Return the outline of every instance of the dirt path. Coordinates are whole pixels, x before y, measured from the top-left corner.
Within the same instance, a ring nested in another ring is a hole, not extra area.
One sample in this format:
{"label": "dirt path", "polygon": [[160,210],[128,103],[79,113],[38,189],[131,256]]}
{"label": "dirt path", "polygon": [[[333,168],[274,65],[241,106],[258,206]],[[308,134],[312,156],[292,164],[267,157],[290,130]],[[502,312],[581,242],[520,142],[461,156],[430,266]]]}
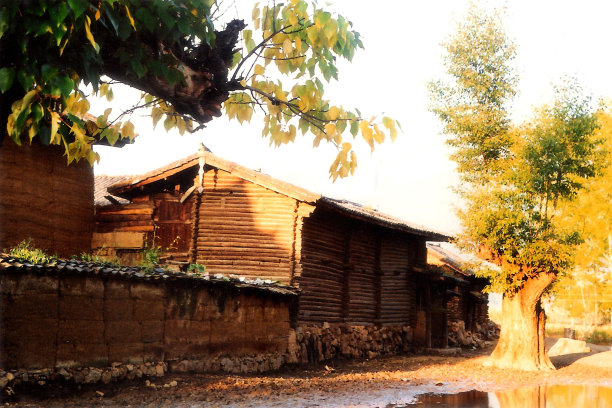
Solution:
{"label": "dirt path", "polygon": [[577,358],[568,354],[551,358],[558,367],[558,371],[534,373],[486,368],[481,364],[492,349],[469,351],[454,357],[405,355],[371,360],[338,362],[333,367],[323,366],[305,370],[295,370],[263,376],[212,375],[208,374],[170,375],[154,380],[149,386],[144,380],[116,384],[88,386],[78,389],[57,385],[39,392],[19,392],[18,398],[10,402],[8,406],[82,407],[86,406],[181,407],[209,406],[214,407],[286,407],[385,406],[391,403],[407,403],[414,395],[425,392],[455,392],[468,390],[497,391],[536,385],[567,384],[584,384],[612,386],[612,352],[609,347],[595,349]]}

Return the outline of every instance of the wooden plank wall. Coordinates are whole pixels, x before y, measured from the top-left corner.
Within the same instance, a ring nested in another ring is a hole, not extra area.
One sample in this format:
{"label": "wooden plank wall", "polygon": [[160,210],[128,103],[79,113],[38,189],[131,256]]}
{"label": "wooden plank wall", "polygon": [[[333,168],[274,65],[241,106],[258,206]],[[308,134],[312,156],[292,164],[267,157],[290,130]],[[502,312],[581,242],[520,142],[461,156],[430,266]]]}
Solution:
{"label": "wooden plank wall", "polygon": [[89,163],[83,160],[68,166],[61,147],[55,146],[30,145],[25,141],[20,148],[11,140],[5,140],[0,148],[0,249],[12,247],[25,239],[32,238],[35,246],[62,257],[66,257],[90,250],[93,227],[94,206],[93,201],[93,171]]}
{"label": "wooden plank wall", "polygon": [[167,253],[184,253],[186,255],[190,248],[192,235],[191,214],[193,201],[193,197],[180,204],[181,193],[176,193],[161,193],[153,195],[153,201],[156,209],[153,220],[154,224],[157,228],[155,232],[156,240],[156,245],[160,246]]}
{"label": "wooden plank wall", "polygon": [[198,263],[205,265],[209,274],[219,273],[271,279],[286,284],[290,283],[294,267],[293,242],[295,237],[297,204],[296,200],[242,179],[222,170],[212,169],[205,173],[204,192],[199,203],[196,257]]}
{"label": "wooden plank wall", "polygon": [[[180,204],[181,193],[177,192],[162,192],[133,198],[133,202],[128,204],[107,206],[96,208],[96,232],[100,233],[115,232],[141,232],[146,234],[146,244],[151,246],[154,236],[156,246],[162,248],[164,255],[172,255],[176,259],[183,260],[187,259],[192,240],[192,234],[191,211],[194,197]],[[139,263],[140,255],[134,253],[133,247],[124,252],[122,248],[114,248],[125,263]],[[125,256],[120,254],[126,252]]]}
{"label": "wooden plank wall", "polygon": [[113,205],[96,208],[96,214],[95,218],[96,224],[96,232],[103,233],[116,231],[129,232],[141,232],[152,233],[154,229],[153,218],[155,211],[155,206],[153,201],[148,200],[148,195],[143,201],[126,204]]}
{"label": "wooden plank wall", "polygon": [[425,246],[425,242],[417,240],[408,234],[392,232],[334,213],[318,210],[302,220],[301,259],[301,274],[296,276],[295,283],[302,289],[298,320],[303,323],[344,322],[354,325],[416,325],[416,304],[415,284],[411,266],[417,264],[417,258],[424,253],[418,246]]}

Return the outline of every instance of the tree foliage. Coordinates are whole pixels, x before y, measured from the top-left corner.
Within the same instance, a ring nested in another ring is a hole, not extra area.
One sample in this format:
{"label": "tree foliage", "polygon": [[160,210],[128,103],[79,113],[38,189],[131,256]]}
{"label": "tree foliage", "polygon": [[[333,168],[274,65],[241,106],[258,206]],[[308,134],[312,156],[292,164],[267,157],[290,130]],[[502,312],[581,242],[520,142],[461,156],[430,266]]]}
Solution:
{"label": "tree foliage", "polygon": [[465,244],[473,245],[502,267],[500,271],[485,271],[493,290],[510,293],[521,288],[524,282],[542,273],[558,273],[567,269],[572,263],[572,248],[581,241],[576,226],[560,225],[555,222],[562,208],[561,204],[572,200],[583,187],[583,180],[595,175],[600,161],[599,142],[594,135],[597,125],[590,98],[585,96],[575,81],[568,80],[557,89],[554,103],[537,111],[532,121],[518,126],[512,126],[508,112],[508,105],[515,92],[516,78],[510,65],[514,55],[514,47],[503,31],[499,14],[489,15],[473,7],[464,22],[446,46],[446,63],[449,81],[432,84],[433,111],[442,121],[450,143],[455,149],[453,157],[457,162],[463,182],[459,189],[465,202],[465,207],[459,214],[465,228],[462,238]]}
{"label": "tree foliage", "polygon": [[431,109],[443,122],[445,132],[453,137],[448,139],[448,143],[455,148],[452,158],[458,165],[458,170],[465,182],[486,182],[486,177],[495,174],[499,169],[499,162],[506,157],[510,146],[508,108],[511,98],[515,95],[517,78],[512,69],[511,63],[515,56],[515,47],[505,34],[501,26],[501,17],[498,13],[491,15],[481,12],[475,8],[471,8],[463,22],[459,23],[456,34],[444,44],[445,51],[444,64],[447,70],[446,81],[440,80],[429,84],[433,105]]}
{"label": "tree foliage", "polygon": [[[315,145],[324,140],[337,146],[339,154],[329,170],[333,178],[354,172],[356,160],[348,134],[354,138],[360,135],[372,148],[389,136],[393,139],[397,133],[397,122],[389,118],[364,118],[358,110],[350,110],[332,103],[325,98],[325,83],[338,79],[337,58],[351,60],[356,50],[363,47],[360,36],[345,17],[333,14],[303,0],[291,0],[286,3],[256,4],[252,12],[252,27],[247,28],[243,20],[232,20],[221,31],[215,26],[221,6],[214,1],[186,0],[182,2],[126,0],[42,0],[35,2],[3,2],[0,6],[0,47],[3,57],[0,67],[0,91],[2,95],[2,136],[8,135],[17,143],[36,138],[44,144],[64,145],[69,161],[85,158],[92,162],[98,159],[91,146],[96,139],[113,145],[121,138],[132,139],[137,133],[127,118],[136,109],[149,107],[154,124],[162,121],[167,130],[176,127],[180,133],[197,130],[222,113],[241,122],[249,121],[256,110],[263,112],[264,122],[262,133],[276,145],[293,141],[299,132],[313,135]],[[89,115],[90,102],[82,84],[91,85],[95,95],[113,99],[112,86],[121,82],[144,92],[139,104],[114,115],[110,109],[95,118]]]}
{"label": "tree foliage", "polygon": [[603,141],[604,151],[608,153],[607,160],[602,160],[604,165],[600,175],[584,181],[584,190],[573,201],[566,203],[560,223],[577,226],[583,239],[582,243],[576,248],[574,268],[556,284],[554,290],[555,306],[565,309],[574,317],[589,317],[594,322],[598,321],[597,311],[609,313],[612,308],[612,209],[612,163],[610,155],[612,151],[612,115],[609,110],[598,112],[597,117],[600,126],[596,132],[596,137]]}

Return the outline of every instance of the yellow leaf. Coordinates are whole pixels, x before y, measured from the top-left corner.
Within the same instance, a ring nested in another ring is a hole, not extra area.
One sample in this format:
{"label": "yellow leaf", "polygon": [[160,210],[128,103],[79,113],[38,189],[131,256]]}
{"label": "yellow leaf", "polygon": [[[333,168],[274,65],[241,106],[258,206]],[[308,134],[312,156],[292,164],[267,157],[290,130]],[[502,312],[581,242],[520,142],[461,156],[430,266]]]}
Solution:
{"label": "yellow leaf", "polygon": [[300,38],[299,37],[294,40],[294,46],[296,50],[296,51],[300,52],[302,47],[302,42]]}
{"label": "yellow leaf", "polygon": [[346,142],[342,144],[342,150],[345,152],[349,152],[352,147],[351,143]]}
{"label": "yellow leaf", "polygon": [[126,12],[126,14],[129,20],[131,25],[136,32],[136,28],[135,25],[134,20],[131,15],[129,9],[127,5],[125,6]]}
{"label": "yellow leaf", "polygon": [[237,116],[240,123],[245,122],[243,121],[249,122],[252,116],[253,111],[251,107],[247,104],[242,104],[244,105],[236,105],[240,107],[237,113]]}
{"label": "yellow leaf", "polygon": [[59,127],[60,121],[60,117],[58,113],[54,111],[50,111],[51,117],[51,126],[50,143],[52,144],[56,144],[55,137],[56,139],[56,135],[59,136],[57,133]]}
{"label": "yellow leaf", "polygon": [[377,125],[374,125],[374,140],[379,144],[383,142],[385,137],[384,133],[379,129]]}
{"label": "yellow leaf", "polygon": [[123,124],[121,131],[122,137],[124,138],[128,137],[132,141],[136,135],[135,136],[134,130],[134,126],[131,122],[127,122]]}
{"label": "yellow leaf", "polygon": [[336,132],[336,128],[334,124],[330,123],[327,123],[325,126],[325,132],[329,138],[333,137]]}
{"label": "yellow leaf", "polygon": [[177,121],[177,126],[179,130],[179,134],[183,136],[186,130],[186,123],[183,118],[178,118]]}
{"label": "yellow leaf", "polygon": [[258,64],[254,66],[254,74],[257,75],[263,75],[265,71],[265,69],[262,65]]}
{"label": "yellow leaf", "polygon": [[383,117],[382,120],[383,125],[388,129],[391,129],[393,126],[394,128],[394,122],[391,118],[387,117]]}
{"label": "yellow leaf", "polygon": [[390,129],[390,135],[391,141],[394,141],[396,139],[397,135],[397,130],[395,126]]}
{"label": "yellow leaf", "polygon": [[100,158],[98,153],[96,153],[93,149],[89,149],[87,153],[86,158],[90,165],[92,165],[96,162],[99,162]]}
{"label": "yellow leaf", "polygon": [[91,22],[89,16],[86,16],[85,27],[87,39],[88,39],[92,46],[96,51],[97,54],[99,51],[99,47],[96,43],[92,34],[90,30],[90,24]]}
{"label": "yellow leaf", "polygon": [[283,45],[283,50],[286,55],[291,55],[293,50],[292,41],[288,38],[284,40]]}
{"label": "yellow leaf", "polygon": [[339,109],[336,107],[334,106],[330,108],[327,114],[328,119],[330,120],[334,120],[338,119],[339,115]]}

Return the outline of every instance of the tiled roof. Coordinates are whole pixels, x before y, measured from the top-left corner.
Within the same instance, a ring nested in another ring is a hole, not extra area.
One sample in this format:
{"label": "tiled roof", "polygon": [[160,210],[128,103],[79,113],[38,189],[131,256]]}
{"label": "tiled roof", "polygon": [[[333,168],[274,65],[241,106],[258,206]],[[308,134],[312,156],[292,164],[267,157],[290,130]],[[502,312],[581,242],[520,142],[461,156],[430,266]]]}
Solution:
{"label": "tiled roof", "polygon": [[114,196],[107,191],[107,188],[110,186],[120,182],[130,176],[118,176],[96,175],[94,179],[94,204],[97,206],[105,206],[115,204],[126,204],[130,202],[122,197]]}
{"label": "tiled roof", "polygon": [[211,275],[205,274],[201,275],[170,271],[160,268],[156,268],[149,272],[140,267],[116,266],[105,264],[59,259],[44,265],[27,263],[14,258],[6,254],[0,254],[0,274],[10,272],[30,272],[45,275],[83,275],[115,277],[113,278],[153,282],[187,281],[194,285],[201,285],[222,286],[235,289],[239,291],[261,292],[281,296],[295,296],[300,292],[296,288],[275,283],[269,280],[255,279],[248,279],[231,275],[227,276],[220,274]]}
{"label": "tiled roof", "polygon": [[368,208],[356,203],[345,200],[339,200],[326,197],[322,197],[320,201],[325,203],[342,211],[348,213],[357,217],[372,221],[376,223],[393,229],[405,231],[417,235],[421,235],[430,240],[435,241],[448,241],[451,237],[448,235],[420,225],[408,222],[393,216],[386,214],[374,209]]}

